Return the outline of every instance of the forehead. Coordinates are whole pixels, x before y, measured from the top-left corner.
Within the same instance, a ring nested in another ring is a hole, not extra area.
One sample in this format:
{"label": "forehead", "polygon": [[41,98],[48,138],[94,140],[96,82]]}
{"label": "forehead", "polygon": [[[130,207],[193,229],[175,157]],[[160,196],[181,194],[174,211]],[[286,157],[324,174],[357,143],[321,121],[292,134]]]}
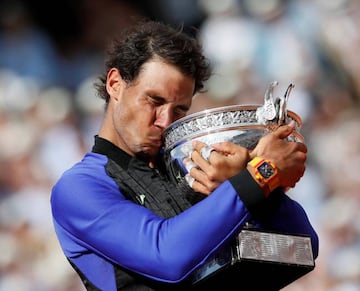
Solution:
{"label": "forehead", "polygon": [[143,64],[138,76],[143,77],[150,76],[153,78],[158,78],[156,77],[163,79],[173,78],[177,79],[186,77],[181,71],[179,68],[174,65],[170,64],[163,60],[156,58],[150,60]]}
{"label": "forehead", "polygon": [[138,76],[136,81],[136,85],[142,86],[144,90],[155,90],[164,95],[159,96],[165,97],[169,97],[192,98],[193,94],[194,94],[195,80],[190,77],[183,74],[178,67],[167,63],[161,60],[156,59],[148,62],[144,64]]}

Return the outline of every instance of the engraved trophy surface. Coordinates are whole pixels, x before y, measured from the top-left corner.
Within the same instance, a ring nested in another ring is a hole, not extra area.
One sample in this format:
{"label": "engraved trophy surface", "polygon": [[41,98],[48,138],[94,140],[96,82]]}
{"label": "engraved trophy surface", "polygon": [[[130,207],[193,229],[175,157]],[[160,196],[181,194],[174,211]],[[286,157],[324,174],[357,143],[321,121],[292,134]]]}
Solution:
{"label": "engraved trophy surface", "polygon": [[[254,148],[261,137],[282,125],[287,124],[293,120],[296,124],[294,132],[286,139],[302,142],[304,137],[299,133],[303,122],[295,112],[286,109],[289,95],[294,85],[290,84],[282,97],[274,97],[274,88],[279,84],[275,81],[270,84],[264,95],[264,104],[234,105],[210,109],[191,114],[172,123],[166,130],[164,136],[164,157],[168,173],[177,186],[185,191],[192,191],[185,178],[186,170],[182,161],[193,151],[192,140],[199,140],[209,145],[220,142],[230,141],[250,149]],[[312,270],[315,266],[311,245],[310,237],[287,234],[264,232],[248,225],[239,233],[235,241],[229,246],[225,247],[192,275],[192,283],[201,285],[205,281],[211,281],[212,275],[223,270],[237,270],[242,278],[240,287],[246,290],[279,290]],[[260,280],[253,280],[253,274],[259,274]]]}

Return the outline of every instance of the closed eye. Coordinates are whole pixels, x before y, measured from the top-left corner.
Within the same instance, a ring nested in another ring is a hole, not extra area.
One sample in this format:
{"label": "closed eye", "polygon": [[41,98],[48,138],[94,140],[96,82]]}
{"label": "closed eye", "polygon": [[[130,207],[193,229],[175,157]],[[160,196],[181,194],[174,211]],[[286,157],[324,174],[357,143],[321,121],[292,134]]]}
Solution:
{"label": "closed eye", "polygon": [[151,101],[155,106],[159,106],[165,104],[166,102],[165,98],[159,96],[153,95],[148,95],[148,96]]}
{"label": "closed eye", "polygon": [[187,106],[178,106],[174,111],[177,118],[181,118],[181,117],[185,116],[189,109]]}
{"label": "closed eye", "polygon": [[[149,98],[153,104],[157,105],[157,106],[166,104],[167,102],[168,101],[164,98],[160,96],[154,95],[148,95]],[[181,104],[175,107],[177,108],[174,110],[180,114],[186,114],[189,109],[190,108],[186,105],[181,105]]]}
{"label": "closed eye", "polygon": [[[189,106],[182,104],[180,104],[175,107],[174,107],[173,111],[175,120],[185,116],[189,109]],[[163,105],[167,104],[168,101],[164,98],[156,95],[148,95],[150,101],[153,105],[155,107],[159,107]]]}

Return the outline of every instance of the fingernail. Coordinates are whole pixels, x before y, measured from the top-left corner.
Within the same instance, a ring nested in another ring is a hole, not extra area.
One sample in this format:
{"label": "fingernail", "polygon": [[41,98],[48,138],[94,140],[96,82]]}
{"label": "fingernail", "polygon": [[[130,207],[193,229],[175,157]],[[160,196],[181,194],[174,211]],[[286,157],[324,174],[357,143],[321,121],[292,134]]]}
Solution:
{"label": "fingernail", "polygon": [[294,120],[291,120],[288,124],[288,126],[295,127],[296,124]]}

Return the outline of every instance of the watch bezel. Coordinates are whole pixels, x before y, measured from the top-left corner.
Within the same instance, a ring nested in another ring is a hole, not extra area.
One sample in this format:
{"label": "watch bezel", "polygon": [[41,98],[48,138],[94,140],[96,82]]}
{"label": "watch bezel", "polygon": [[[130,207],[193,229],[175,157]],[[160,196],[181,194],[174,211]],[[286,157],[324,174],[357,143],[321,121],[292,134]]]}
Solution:
{"label": "watch bezel", "polygon": [[[267,193],[268,192],[271,192],[280,186],[279,178],[278,174],[278,170],[275,164],[271,161],[267,159],[259,157],[256,157],[252,159],[252,160],[248,162],[248,166],[252,168],[252,170],[254,173],[254,178],[260,183],[261,187],[268,189]],[[263,173],[261,173],[261,171],[265,165],[269,166],[269,170],[271,167],[271,175],[267,175]]]}
{"label": "watch bezel", "polygon": [[259,173],[265,180],[266,181],[270,179],[276,174],[276,170],[272,164],[271,163],[271,162],[265,160],[257,166],[257,169]]}

